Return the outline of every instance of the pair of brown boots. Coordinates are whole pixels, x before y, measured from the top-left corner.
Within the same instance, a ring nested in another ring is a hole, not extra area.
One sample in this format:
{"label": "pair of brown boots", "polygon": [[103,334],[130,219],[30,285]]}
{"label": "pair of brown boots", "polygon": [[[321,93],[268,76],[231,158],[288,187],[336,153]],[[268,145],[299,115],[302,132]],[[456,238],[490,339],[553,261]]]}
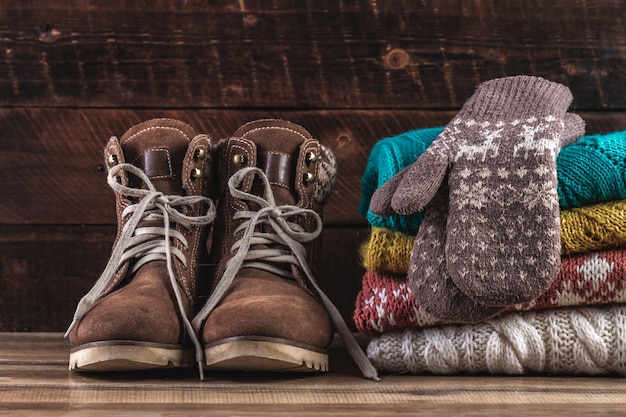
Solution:
{"label": "pair of brown boots", "polygon": [[354,340],[336,309],[318,286],[315,279],[319,259],[322,206],[330,196],[337,169],[334,154],[299,125],[280,120],[258,120],[240,127],[232,137],[213,144],[209,135],[197,134],[188,124],[172,119],[153,119],[133,127],[119,139],[112,137],[105,148],[109,184],[115,192],[118,231],[109,263],[94,287],[81,299],[67,334],[71,344],[70,369],[86,371],[117,371],[190,366],[198,362],[202,378],[204,369],[236,370],[321,371],[328,370],[328,347],[337,329],[365,376],[377,379],[375,371]]}

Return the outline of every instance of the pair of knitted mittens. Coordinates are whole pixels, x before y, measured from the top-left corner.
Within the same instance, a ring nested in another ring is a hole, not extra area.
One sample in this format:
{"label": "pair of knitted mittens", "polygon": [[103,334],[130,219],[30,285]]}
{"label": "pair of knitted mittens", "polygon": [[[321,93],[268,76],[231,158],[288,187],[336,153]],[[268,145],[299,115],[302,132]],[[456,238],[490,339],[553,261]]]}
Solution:
{"label": "pair of knitted mittens", "polygon": [[370,203],[370,210],[377,215],[410,214],[424,210],[424,220],[417,234],[411,256],[408,277],[411,289],[423,308],[440,319],[475,322],[497,314],[509,305],[532,301],[548,288],[560,270],[559,203],[557,193],[556,159],[560,148],[580,138],[584,133],[584,123],[580,117],[567,112],[573,96],[567,87],[538,77],[516,76],[492,80],[479,85],[474,94],[429,147],[417,160],[375,191]]}

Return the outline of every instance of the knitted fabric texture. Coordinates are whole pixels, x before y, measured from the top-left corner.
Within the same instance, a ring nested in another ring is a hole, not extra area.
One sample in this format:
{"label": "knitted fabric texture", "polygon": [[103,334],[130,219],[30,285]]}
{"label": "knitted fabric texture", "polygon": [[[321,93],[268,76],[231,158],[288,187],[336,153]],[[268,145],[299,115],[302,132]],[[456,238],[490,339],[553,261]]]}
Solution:
{"label": "knitted fabric texture", "polygon": [[[618,247],[626,245],[626,200],[620,200],[560,211],[561,255],[568,255]],[[405,274],[408,270],[410,262],[410,256],[414,243],[415,236],[406,234],[389,229],[372,227],[369,239],[362,244],[360,250],[363,265],[367,270],[397,274]]]}
{"label": "knitted fabric texture", "polygon": [[[476,323],[495,316],[505,310],[506,305],[494,306],[484,306],[460,290],[448,272],[446,263],[448,206],[448,188],[445,180],[435,195],[425,208],[424,213],[424,219],[414,241],[407,278],[409,288],[420,302],[420,307],[441,320],[456,321],[464,323]],[[549,285],[549,283],[537,291],[537,295]],[[532,295],[523,301],[532,300]]]}
{"label": "knitted fabric texture", "polygon": [[[449,186],[449,210],[445,251],[447,272],[456,287],[479,304],[496,307],[531,300],[542,292],[553,280],[560,268],[559,205],[557,191],[556,159],[561,147],[584,134],[584,125],[578,116],[570,115],[577,123],[566,123],[567,111],[573,97],[567,87],[538,77],[514,76],[483,82],[458,113],[429,147],[403,174],[390,202],[393,211],[400,214],[410,214],[423,210],[446,179]],[[394,186],[378,188],[372,197],[370,207],[375,214],[388,213],[388,189]],[[505,252],[500,248],[509,246]]]}
{"label": "knitted fabric texture", "polygon": [[576,208],[569,210],[561,211],[561,253],[575,253],[589,251],[618,246],[626,244],[626,200],[620,200]]}
{"label": "knitted fabric texture", "polygon": [[360,252],[363,266],[367,270],[377,272],[385,272],[395,274],[407,274],[410,263],[410,257],[413,245],[415,239],[415,235],[406,234],[389,229],[383,228],[372,227],[369,238],[361,245]]}
{"label": "knitted fabric texture", "polygon": [[498,374],[524,374],[541,373],[581,375],[626,374],[626,305],[614,305],[601,308],[582,307],[547,310],[539,312],[512,313],[474,325],[453,325],[417,330],[412,329],[384,334],[373,338],[367,348],[368,357],[379,371],[383,372],[420,374],[424,373],[443,374],[483,373]]}
{"label": "knitted fabric texture", "polygon": [[[603,202],[626,199],[626,130],[604,134],[588,135],[573,143],[562,148],[557,158],[557,192],[561,209],[568,209]],[[433,141],[443,128],[432,128],[415,130],[381,140],[372,148],[362,180],[362,196],[359,208],[360,213],[365,215],[372,226],[383,227],[415,235],[423,217],[422,213],[407,215],[395,215],[387,218],[374,215],[368,208],[373,191],[416,160],[426,148],[425,144]]]}
{"label": "knitted fabric texture", "polygon": [[318,177],[316,182],[317,186],[315,195],[315,199],[318,203],[323,204],[327,203],[332,193],[337,174],[337,164],[335,156],[331,149],[323,145],[320,145],[320,153]]}
{"label": "knitted fabric texture", "polygon": [[626,131],[619,131],[601,135],[588,135],[571,145],[564,147],[559,154],[557,160],[558,184],[557,189],[561,208],[569,208],[580,207],[601,202],[626,199]]}
{"label": "knitted fabric texture", "polygon": [[364,269],[379,272],[386,272],[394,274],[407,274],[412,248],[415,236],[408,235],[398,231],[384,228],[372,227],[368,240],[361,244],[360,253]]}
{"label": "knitted fabric texture", "polygon": [[[545,292],[533,301],[508,307],[507,311],[533,311],[559,307],[584,306],[618,303],[626,303],[626,250],[608,250],[563,257],[559,275]],[[406,275],[379,273],[366,271],[362,279],[362,286],[357,296],[353,319],[358,331],[365,335],[369,335],[407,328],[418,328],[451,323],[440,321],[422,309],[409,288]]]}
{"label": "knitted fabric texture", "polygon": [[393,137],[382,139],[375,144],[370,153],[362,179],[362,195],[359,207],[359,212],[367,217],[370,224],[377,227],[384,227],[416,234],[423,217],[420,212],[410,216],[394,215],[387,217],[383,217],[373,214],[369,208],[370,200],[374,191],[388,181],[399,171],[413,162],[420,156],[442,131],[443,127],[412,130]]}

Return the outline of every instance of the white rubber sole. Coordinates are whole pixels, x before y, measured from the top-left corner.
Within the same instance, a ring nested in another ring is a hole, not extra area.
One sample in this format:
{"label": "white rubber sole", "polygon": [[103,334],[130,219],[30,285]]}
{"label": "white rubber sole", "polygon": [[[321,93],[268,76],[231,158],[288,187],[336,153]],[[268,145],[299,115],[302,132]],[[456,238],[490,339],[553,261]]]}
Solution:
{"label": "white rubber sole", "polygon": [[117,341],[109,341],[85,344],[74,348],[70,351],[69,370],[99,372],[147,370],[151,369],[188,367],[195,363],[193,349],[184,349],[177,345],[152,344],[143,342]]}
{"label": "white rubber sole", "polygon": [[205,358],[205,368],[212,370],[259,371],[294,372],[328,372],[328,354],[326,350],[281,339],[261,337],[234,337],[207,345],[204,350]]}

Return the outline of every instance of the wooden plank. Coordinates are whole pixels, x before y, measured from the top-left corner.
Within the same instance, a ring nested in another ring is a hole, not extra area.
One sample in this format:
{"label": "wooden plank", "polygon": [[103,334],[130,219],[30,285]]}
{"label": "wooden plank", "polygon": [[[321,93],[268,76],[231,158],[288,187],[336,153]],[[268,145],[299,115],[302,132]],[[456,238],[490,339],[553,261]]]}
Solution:
{"label": "wooden plank", "polygon": [[[22,225],[18,226],[0,226],[0,331],[62,331],[69,325],[78,301],[93,285],[103,270],[108,260],[115,235],[115,226],[87,226]],[[352,317],[356,296],[360,288],[360,279],[363,273],[358,254],[358,247],[367,237],[367,228],[350,228],[330,227],[323,230],[323,260],[319,281],[320,285],[337,306],[347,323],[353,328]]]}
{"label": "wooden plank", "polygon": [[0,235],[0,327],[4,331],[60,331],[69,324],[78,300],[82,297],[100,275],[109,257],[115,231],[113,226],[80,228],[80,226],[71,227],[49,226],[4,226]]}
{"label": "wooden plank", "polygon": [[37,416],[55,414],[90,416],[105,412],[109,415],[126,415],[130,412],[139,416],[158,415],[175,415],[180,416],[206,414],[222,416],[231,415],[300,415],[304,416],[331,415],[335,416],[414,415],[462,415],[563,416],[620,415],[626,405],[626,387],[621,378],[598,378],[531,376],[519,377],[460,376],[442,377],[435,376],[383,375],[383,382],[377,383],[361,378],[338,339],[330,348],[331,372],[326,374],[278,374],[208,373],[205,382],[199,381],[195,369],[167,372],[149,372],[106,374],[88,374],[70,373],[67,369],[68,344],[57,334],[0,334],[0,412],[21,415]]}
{"label": "wooden plank", "polygon": [[104,2],[93,0],[24,1],[3,2],[0,6],[0,106],[138,107],[238,107],[361,108],[458,108],[480,81],[514,74],[534,74],[570,85],[580,109],[625,109],[626,26],[622,23],[626,1],[557,1],[547,2],[519,0],[495,2],[453,0],[429,2],[402,1],[306,2],[258,2],[231,0],[207,3],[200,0],[152,3],[148,8],[142,3],[114,0]]}
{"label": "wooden plank", "polygon": [[242,123],[259,118],[276,117],[291,120],[304,126],[335,152],[338,162],[339,175],[334,196],[325,209],[325,220],[330,223],[364,224],[364,219],[357,214],[361,177],[371,147],[377,139],[418,127],[440,124],[452,117],[450,113],[422,112],[359,111],[317,112],[290,111],[277,112],[265,111],[177,110],[171,111],[67,109],[1,109],[0,117],[0,176],[4,179],[0,184],[0,194],[6,196],[0,202],[0,224],[109,224],[115,222],[113,195],[106,182],[102,150],[110,135],[120,136],[132,125],[153,117],[172,117],[188,122],[198,131],[209,133],[215,140],[230,136]]}
{"label": "wooden plank", "polygon": [[[413,129],[443,125],[453,117],[454,111],[371,110],[263,111],[241,110],[154,110],[70,109],[17,109],[0,109],[0,184],[0,224],[111,224],[115,222],[113,195],[106,182],[102,151],[104,145],[111,135],[121,136],[132,125],[154,117],[173,117],[190,123],[197,131],[209,133],[215,139],[229,136],[242,124],[250,120],[268,117],[283,118],[301,124],[335,152],[338,162],[338,177],[333,197],[325,208],[325,222],[330,225],[365,225],[365,219],[357,213],[361,192],[361,179],[370,150],[377,140]],[[626,112],[601,112],[597,113],[580,113],[588,123],[587,132],[596,133],[626,129]]]}
{"label": "wooden plank", "polygon": [[[0,410],[5,410],[13,416],[35,417],[55,415],[89,417],[98,416],[126,417],[132,409],[132,415],[137,417],[174,416],[178,417],[203,415],[221,417],[230,417],[234,415],[244,417],[268,416],[273,417],[291,417],[295,415],[306,417],[328,416],[339,417],[368,417],[384,415],[391,412],[395,416],[423,416],[440,417],[453,415],[482,417],[487,416],[501,417],[505,412],[507,416],[545,417],[547,415],[557,417],[587,417],[592,415],[605,416],[619,416],[623,411],[623,404],[565,404],[531,403],[523,402],[519,404],[499,404],[449,403],[445,404],[431,403],[428,398],[423,402],[416,401],[397,404],[386,403],[382,404],[364,404],[360,403],[338,404],[272,404],[245,403],[220,405],[200,403],[191,404],[180,402],[172,404],[146,404],[142,402],[129,404],[93,403],[84,400],[77,405],[64,403],[47,403],[41,406],[38,402],[30,403],[0,405]],[[46,393],[42,393],[42,398],[47,398]],[[327,399],[322,396],[320,401]],[[68,391],[62,391],[66,396]],[[36,406],[41,408],[33,410]]]}

